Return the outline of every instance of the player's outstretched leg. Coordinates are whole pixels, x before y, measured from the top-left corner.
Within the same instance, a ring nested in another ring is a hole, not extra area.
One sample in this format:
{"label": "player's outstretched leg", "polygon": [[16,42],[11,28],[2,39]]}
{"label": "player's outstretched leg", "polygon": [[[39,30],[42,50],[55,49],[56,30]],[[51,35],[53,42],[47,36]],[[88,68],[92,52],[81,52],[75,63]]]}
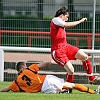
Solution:
{"label": "player's outstretched leg", "polygon": [[93,90],[81,84],[75,84],[74,90],[75,89],[76,89],[82,92],[86,92],[92,94],[99,94],[99,91],[97,90]]}

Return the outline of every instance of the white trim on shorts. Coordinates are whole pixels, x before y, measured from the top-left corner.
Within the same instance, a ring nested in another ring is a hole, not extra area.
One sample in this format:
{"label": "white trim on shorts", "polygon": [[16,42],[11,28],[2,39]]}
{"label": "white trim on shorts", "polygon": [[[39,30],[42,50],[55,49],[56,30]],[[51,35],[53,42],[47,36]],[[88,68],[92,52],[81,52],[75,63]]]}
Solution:
{"label": "white trim on shorts", "polygon": [[63,78],[59,78],[53,75],[47,75],[42,86],[41,92],[46,93],[58,93],[62,90],[64,82],[64,79]]}

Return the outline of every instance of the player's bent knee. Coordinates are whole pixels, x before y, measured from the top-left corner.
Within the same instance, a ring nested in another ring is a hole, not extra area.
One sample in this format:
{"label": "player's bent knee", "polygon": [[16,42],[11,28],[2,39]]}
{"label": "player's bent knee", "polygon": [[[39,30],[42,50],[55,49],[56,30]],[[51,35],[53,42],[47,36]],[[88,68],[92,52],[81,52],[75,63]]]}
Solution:
{"label": "player's bent knee", "polygon": [[83,59],[84,62],[86,60],[89,59],[88,55],[86,54]]}
{"label": "player's bent knee", "polygon": [[75,58],[78,59],[83,60],[83,61],[88,59],[88,55],[81,50],[80,50],[76,53]]}

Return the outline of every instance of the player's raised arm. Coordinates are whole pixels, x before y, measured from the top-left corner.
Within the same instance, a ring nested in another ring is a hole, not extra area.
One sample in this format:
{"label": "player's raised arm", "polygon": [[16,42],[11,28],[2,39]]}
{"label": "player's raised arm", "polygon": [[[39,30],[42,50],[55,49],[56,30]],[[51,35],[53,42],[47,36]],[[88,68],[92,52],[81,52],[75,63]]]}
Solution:
{"label": "player's raised arm", "polygon": [[75,26],[88,20],[86,19],[88,18],[82,18],[81,20],[72,22],[65,22],[67,23],[63,26],[66,28],[70,28]]}

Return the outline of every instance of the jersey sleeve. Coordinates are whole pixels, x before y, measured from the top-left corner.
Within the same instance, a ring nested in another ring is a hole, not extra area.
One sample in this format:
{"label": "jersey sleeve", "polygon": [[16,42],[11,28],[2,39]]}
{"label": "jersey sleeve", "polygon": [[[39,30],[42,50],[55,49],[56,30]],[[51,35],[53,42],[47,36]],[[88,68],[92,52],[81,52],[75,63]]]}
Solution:
{"label": "jersey sleeve", "polygon": [[29,69],[34,70],[32,71],[38,72],[39,70],[38,64],[33,64],[29,66]]}
{"label": "jersey sleeve", "polygon": [[15,82],[14,80],[11,84],[11,85],[8,86],[9,89],[15,92],[19,92],[20,90],[16,83]]}
{"label": "jersey sleeve", "polygon": [[66,22],[61,19],[62,18],[56,17],[52,19],[52,22],[56,25],[63,27],[64,27],[64,26]]}

